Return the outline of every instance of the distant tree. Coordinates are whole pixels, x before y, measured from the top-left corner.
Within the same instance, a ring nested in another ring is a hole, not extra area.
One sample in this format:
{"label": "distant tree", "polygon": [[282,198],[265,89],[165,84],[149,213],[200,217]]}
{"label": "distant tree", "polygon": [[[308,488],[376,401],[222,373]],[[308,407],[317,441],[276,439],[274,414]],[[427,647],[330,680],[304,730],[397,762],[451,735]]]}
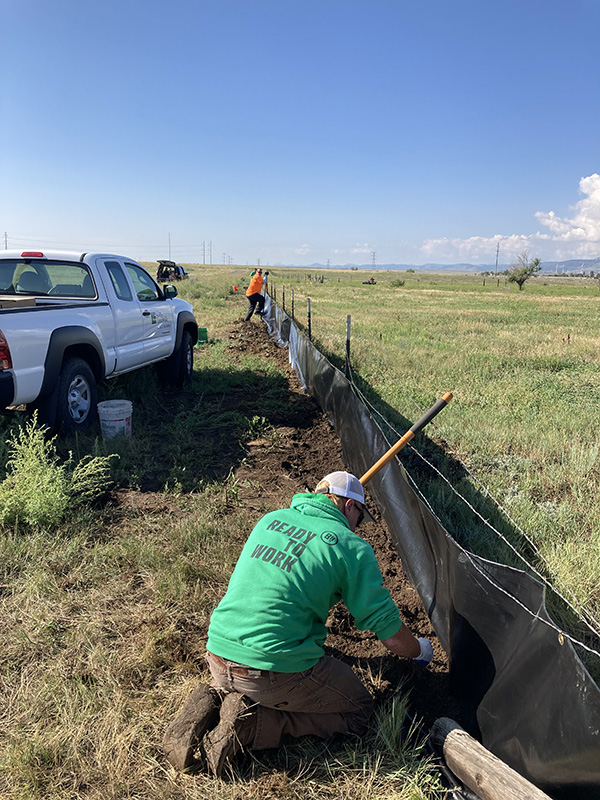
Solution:
{"label": "distant tree", "polygon": [[526,251],[517,257],[516,261],[511,264],[508,273],[508,283],[517,283],[521,292],[525,283],[532,275],[541,270],[541,263],[539,257],[529,261],[529,255]]}

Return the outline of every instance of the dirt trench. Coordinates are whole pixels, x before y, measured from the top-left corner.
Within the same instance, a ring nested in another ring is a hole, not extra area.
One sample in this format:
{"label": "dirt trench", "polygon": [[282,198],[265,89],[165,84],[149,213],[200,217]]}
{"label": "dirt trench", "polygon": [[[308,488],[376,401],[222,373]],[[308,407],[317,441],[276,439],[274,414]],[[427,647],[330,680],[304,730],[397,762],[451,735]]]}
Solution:
{"label": "dirt trench", "polygon": [[[234,473],[240,485],[238,500],[258,515],[266,510],[287,507],[294,493],[313,489],[318,481],[328,472],[345,468],[338,438],[314,400],[304,392],[288,360],[288,348],[280,348],[269,338],[266,326],[256,317],[248,323],[238,323],[229,332],[231,358],[238,358],[244,355],[259,354],[273,360],[287,378],[289,415],[277,425],[268,437],[255,439],[248,444],[248,455]],[[427,730],[440,715],[458,719],[457,707],[448,690],[448,660],[438,641],[418,595],[405,577],[400,558],[392,545],[384,522],[371,501],[370,507],[376,522],[364,521],[358,533],[373,546],[387,587],[398,605],[403,619],[417,636],[426,636],[434,642],[434,659],[428,670],[394,656],[369,632],[358,631],[345,607],[339,603],[331,612],[328,625],[330,632],[326,641],[327,652],[349,663],[358,673],[371,690],[377,703],[384,701],[402,683],[410,695],[411,713]],[[260,410],[260,397],[256,406]]]}

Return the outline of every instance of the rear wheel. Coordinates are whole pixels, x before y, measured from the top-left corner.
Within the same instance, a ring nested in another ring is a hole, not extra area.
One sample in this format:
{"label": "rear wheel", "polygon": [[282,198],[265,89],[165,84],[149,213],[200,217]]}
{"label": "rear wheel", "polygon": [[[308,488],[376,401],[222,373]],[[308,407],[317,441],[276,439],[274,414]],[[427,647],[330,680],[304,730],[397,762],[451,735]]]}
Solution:
{"label": "rear wheel", "polygon": [[76,357],[67,360],[64,364],[59,379],[57,399],[56,420],[57,429],[71,432],[88,428],[95,420],[97,408],[97,390],[95,377],[88,363],[83,359]]}

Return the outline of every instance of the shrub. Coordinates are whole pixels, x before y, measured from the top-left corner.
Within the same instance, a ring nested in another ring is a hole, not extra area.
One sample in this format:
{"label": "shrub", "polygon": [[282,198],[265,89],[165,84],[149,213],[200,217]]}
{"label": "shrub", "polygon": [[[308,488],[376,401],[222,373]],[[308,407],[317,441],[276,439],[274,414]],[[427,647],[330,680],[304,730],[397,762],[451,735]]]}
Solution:
{"label": "shrub", "polygon": [[110,460],[115,456],[101,457],[86,457],[73,467],[72,456],[66,464],[61,464],[55,449],[55,439],[46,439],[45,430],[37,425],[37,416],[35,415],[7,439],[9,454],[6,471],[6,477],[0,486],[0,525],[17,525],[22,522],[29,526],[47,529],[56,528],[72,509],[97,498],[106,492],[111,482],[110,473]]}

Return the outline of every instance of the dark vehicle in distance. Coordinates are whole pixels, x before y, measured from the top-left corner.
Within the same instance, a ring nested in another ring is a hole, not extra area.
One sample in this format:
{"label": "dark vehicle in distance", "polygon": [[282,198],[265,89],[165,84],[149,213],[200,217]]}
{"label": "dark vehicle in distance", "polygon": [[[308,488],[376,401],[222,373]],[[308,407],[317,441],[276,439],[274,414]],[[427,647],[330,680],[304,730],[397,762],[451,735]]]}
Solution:
{"label": "dark vehicle in distance", "polygon": [[170,260],[159,260],[158,262],[159,266],[157,270],[157,281],[160,283],[172,280],[181,280],[189,277],[189,273],[181,266]]}

